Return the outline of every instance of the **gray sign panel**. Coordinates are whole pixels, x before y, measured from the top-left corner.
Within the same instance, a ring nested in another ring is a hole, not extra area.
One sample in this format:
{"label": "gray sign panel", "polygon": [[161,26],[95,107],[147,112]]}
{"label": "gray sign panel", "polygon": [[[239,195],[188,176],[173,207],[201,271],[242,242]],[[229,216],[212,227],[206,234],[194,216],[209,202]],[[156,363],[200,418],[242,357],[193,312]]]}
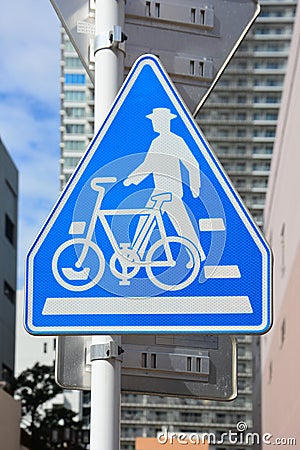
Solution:
{"label": "gray sign panel", "polygon": [[[125,34],[127,38],[125,45],[126,56],[125,61],[125,74],[127,74],[135,60],[144,53],[152,53],[159,57],[190,110],[196,114],[214,86],[250,27],[259,13],[260,8],[257,0],[163,0],[159,1],[127,0],[125,12]],[[93,82],[94,74],[93,69],[94,7],[94,2],[86,0],[50,0],[86,69]]]}
{"label": "gray sign panel", "polygon": [[[236,342],[234,338],[224,335],[123,335],[122,340],[122,347],[124,351],[122,355],[122,376],[121,383],[123,392],[209,399],[218,400],[232,400],[237,394]],[[91,372],[90,353],[91,337],[75,336],[63,336],[58,338],[56,365],[56,379],[59,385],[67,389],[76,389],[89,390],[91,383]]]}

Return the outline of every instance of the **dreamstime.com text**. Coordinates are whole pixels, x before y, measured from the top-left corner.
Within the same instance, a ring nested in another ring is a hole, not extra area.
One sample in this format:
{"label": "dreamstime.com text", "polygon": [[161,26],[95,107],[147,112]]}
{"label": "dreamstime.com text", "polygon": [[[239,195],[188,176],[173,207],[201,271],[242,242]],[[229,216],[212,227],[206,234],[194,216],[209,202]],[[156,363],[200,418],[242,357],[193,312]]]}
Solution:
{"label": "dreamstime.com text", "polygon": [[167,444],[171,445],[176,443],[177,444],[188,445],[186,444],[200,445],[206,443],[210,445],[230,444],[233,445],[253,445],[262,443],[266,445],[288,446],[296,446],[296,437],[277,437],[270,433],[265,433],[261,434],[254,432],[247,431],[248,427],[245,422],[238,422],[235,430],[229,430],[218,435],[211,432],[198,433],[194,432],[189,433],[179,432],[171,432],[166,428],[157,433],[157,440],[159,444],[163,445]]}

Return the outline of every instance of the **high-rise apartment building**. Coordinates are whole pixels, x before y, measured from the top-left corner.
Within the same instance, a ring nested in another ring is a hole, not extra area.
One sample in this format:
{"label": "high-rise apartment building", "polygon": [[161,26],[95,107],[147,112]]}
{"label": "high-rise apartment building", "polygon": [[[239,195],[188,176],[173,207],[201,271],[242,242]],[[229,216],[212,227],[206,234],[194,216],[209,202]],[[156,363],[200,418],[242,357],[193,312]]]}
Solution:
{"label": "high-rise apartment building", "polygon": [[[240,48],[236,53],[198,116],[199,124],[208,140],[249,209],[258,225],[262,226],[263,211],[278,116],[296,8],[298,0],[261,0],[262,11]],[[244,421],[251,430],[254,418],[259,411],[253,411],[252,396],[253,381],[252,374],[252,337],[242,335],[238,340],[238,398],[232,402],[224,403],[211,401],[130,395],[123,395],[122,406],[122,419],[121,450],[133,450],[135,436],[154,437],[163,427],[171,431],[194,432],[212,432],[218,437],[228,430],[236,431],[237,422]],[[94,110],[93,87],[65,33],[62,33],[61,118],[61,186],[64,186],[85,149],[93,136],[93,120]],[[89,422],[89,393],[84,393],[83,398],[83,419],[87,426]],[[227,450],[233,446],[220,443],[209,447],[215,450]],[[240,443],[235,450],[244,450],[251,447]]]}
{"label": "high-rise apartment building", "polygon": [[258,18],[219,81],[215,89],[199,114],[199,123],[212,147],[216,152],[224,167],[257,223],[261,226],[269,172],[283,85],[286,69],[297,1],[275,0],[261,0],[262,9]]}
{"label": "high-rise apartment building", "polygon": [[15,165],[0,138],[0,256],[0,344],[0,380],[7,384],[6,389],[10,389],[10,382],[14,373],[15,330],[16,292],[16,275],[17,253],[17,221],[18,199],[18,172]]}

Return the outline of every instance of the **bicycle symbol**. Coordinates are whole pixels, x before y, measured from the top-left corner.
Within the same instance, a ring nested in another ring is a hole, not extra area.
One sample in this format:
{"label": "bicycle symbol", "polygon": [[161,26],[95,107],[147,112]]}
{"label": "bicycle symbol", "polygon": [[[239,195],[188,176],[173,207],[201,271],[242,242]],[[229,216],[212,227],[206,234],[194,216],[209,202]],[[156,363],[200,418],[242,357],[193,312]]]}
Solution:
{"label": "bicycle symbol", "polygon": [[[193,282],[200,270],[201,260],[199,252],[194,243],[182,236],[172,235],[168,237],[162,215],[162,207],[164,203],[172,201],[172,196],[170,192],[160,193],[152,196],[153,206],[142,209],[119,209],[115,210],[101,209],[102,202],[105,194],[105,184],[114,183],[118,180],[114,177],[92,178],[91,188],[98,193],[85,237],[78,237],[70,239],[59,246],[55,252],[52,261],[52,269],[54,277],[61,286],[73,291],[82,291],[87,290],[96,285],[102,278],[105,268],[105,259],[102,251],[93,239],[98,218],[113,249],[113,253],[109,262],[110,271],[119,281],[119,285],[130,286],[130,280],[136,276],[141,268],[145,268],[148,279],[156,286],[164,290],[182,290]],[[139,216],[139,223],[132,241],[118,244],[108,220],[108,216],[126,216]],[[158,231],[159,238],[152,244],[151,239],[154,230]]]}

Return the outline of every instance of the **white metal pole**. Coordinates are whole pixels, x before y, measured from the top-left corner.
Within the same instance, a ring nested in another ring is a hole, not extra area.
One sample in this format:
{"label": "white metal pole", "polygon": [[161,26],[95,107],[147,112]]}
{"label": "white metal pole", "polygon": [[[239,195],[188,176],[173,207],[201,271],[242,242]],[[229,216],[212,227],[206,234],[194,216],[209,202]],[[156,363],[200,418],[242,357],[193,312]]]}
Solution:
{"label": "white metal pole", "polygon": [[[113,33],[116,25],[120,30],[124,30],[125,0],[96,0],[95,26],[95,111],[94,121],[95,132],[97,132],[105,118],[123,80],[124,56],[116,44],[111,47],[108,46],[114,39]],[[119,450],[120,434],[120,404],[121,382],[121,362],[115,358],[110,359],[96,359],[92,361],[91,386],[91,419],[90,450]],[[92,346],[101,345],[114,340],[120,345],[121,337],[111,336],[95,336],[92,340]]]}
{"label": "white metal pole", "polygon": [[[124,53],[120,50],[117,44],[109,48],[104,48],[95,53],[95,131],[96,133],[105,118],[114,99],[123,81],[124,63]],[[107,42],[107,36],[114,30],[114,26],[119,26],[124,32],[125,10],[125,0],[96,0],[95,25],[95,32],[96,38],[95,42],[101,42],[104,47]]]}

